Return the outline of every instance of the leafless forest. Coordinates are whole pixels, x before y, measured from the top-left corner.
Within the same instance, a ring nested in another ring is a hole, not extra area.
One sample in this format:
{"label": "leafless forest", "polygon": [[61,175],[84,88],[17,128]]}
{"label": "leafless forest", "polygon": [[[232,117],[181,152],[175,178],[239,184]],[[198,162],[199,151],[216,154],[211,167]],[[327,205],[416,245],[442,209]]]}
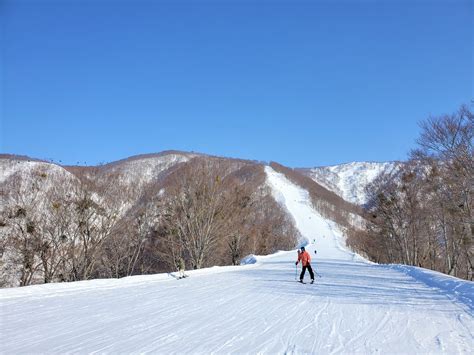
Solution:
{"label": "leafless forest", "polygon": [[374,261],[382,263],[399,263],[424,267],[473,281],[474,251],[473,235],[474,231],[473,209],[474,179],[474,150],[473,146],[474,128],[474,114],[464,105],[455,113],[438,117],[431,117],[421,123],[421,133],[417,141],[417,148],[411,151],[409,160],[396,175],[381,175],[366,189],[371,196],[371,202],[367,208],[366,228],[362,230],[353,230],[349,233],[348,244]]}
{"label": "leafless forest", "polygon": [[2,210],[0,222],[2,260],[0,280],[2,286],[25,286],[30,284],[81,280],[175,271],[179,259],[184,259],[187,268],[195,269],[213,265],[237,264],[243,256],[253,253],[266,254],[295,246],[298,235],[292,221],[271,196],[265,184],[265,173],[262,165],[246,161],[205,157],[194,157],[187,161],[175,164],[154,178],[150,183],[140,184],[137,176],[130,181],[110,166],[91,168],[72,167],[68,169],[75,174],[48,169],[45,165],[11,176],[2,186]]}

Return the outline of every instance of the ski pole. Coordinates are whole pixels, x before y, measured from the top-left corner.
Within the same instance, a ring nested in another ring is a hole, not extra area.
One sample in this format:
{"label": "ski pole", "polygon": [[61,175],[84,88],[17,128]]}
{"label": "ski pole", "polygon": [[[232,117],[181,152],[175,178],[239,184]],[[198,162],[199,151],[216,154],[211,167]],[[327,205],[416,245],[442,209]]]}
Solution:
{"label": "ski pole", "polygon": [[297,264],[295,264],[295,280],[297,280]]}
{"label": "ski pole", "polygon": [[317,269],[313,268],[314,273],[320,278],[323,277],[315,270]]}

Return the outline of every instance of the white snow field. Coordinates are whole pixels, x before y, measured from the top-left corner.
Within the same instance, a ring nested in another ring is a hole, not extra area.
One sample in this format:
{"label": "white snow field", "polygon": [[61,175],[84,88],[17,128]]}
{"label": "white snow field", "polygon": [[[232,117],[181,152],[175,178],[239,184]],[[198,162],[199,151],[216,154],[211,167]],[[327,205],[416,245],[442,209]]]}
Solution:
{"label": "white snow field", "polygon": [[313,257],[313,265],[319,274],[314,285],[296,283],[295,251],[280,252],[272,256],[247,258],[256,263],[244,266],[213,268],[189,272],[190,277],[179,281],[166,274],[133,277],[117,280],[95,280],[64,284],[53,284],[1,290],[0,354],[46,353],[102,353],[215,354],[230,353],[271,354],[406,353],[474,353],[473,283],[460,280],[422,269],[399,266],[385,266],[368,263],[340,245],[342,237],[336,227],[314,211],[309,202],[305,191],[289,182],[284,176],[267,167],[268,184],[272,187],[275,196],[293,216],[302,235],[312,243],[307,248]]}

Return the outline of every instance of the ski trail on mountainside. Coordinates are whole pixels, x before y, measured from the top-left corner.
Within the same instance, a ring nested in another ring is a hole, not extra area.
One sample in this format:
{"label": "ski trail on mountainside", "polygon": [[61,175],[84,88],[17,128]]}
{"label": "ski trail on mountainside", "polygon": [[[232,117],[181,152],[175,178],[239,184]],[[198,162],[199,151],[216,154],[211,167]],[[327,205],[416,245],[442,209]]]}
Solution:
{"label": "ski trail on mountainside", "polygon": [[[306,241],[317,241],[306,246],[313,258],[313,266],[323,276],[313,285],[295,282],[296,251],[282,252],[270,257],[257,257],[258,264],[243,267],[213,268],[190,273],[189,279],[177,280],[161,275],[131,277],[120,280],[98,280],[67,284],[55,284],[1,290],[0,353],[93,353],[164,353],[168,354],[199,353],[333,354],[346,353],[472,353],[474,346],[472,330],[474,326],[472,311],[466,305],[451,298],[449,294],[427,285],[416,278],[392,268],[361,261],[341,246],[342,236],[333,223],[322,218],[312,207],[305,191],[287,180],[283,175],[267,168],[268,183],[277,198],[293,216],[297,227]],[[319,253],[314,255],[314,245]]]}

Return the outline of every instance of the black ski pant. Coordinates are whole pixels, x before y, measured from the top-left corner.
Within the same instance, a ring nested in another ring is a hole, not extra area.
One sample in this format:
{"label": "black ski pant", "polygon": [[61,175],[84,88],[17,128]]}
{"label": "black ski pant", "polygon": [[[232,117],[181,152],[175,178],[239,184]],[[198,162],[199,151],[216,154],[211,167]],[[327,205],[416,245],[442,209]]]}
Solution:
{"label": "black ski pant", "polygon": [[312,281],[313,279],[314,281],[314,274],[311,265],[308,263],[307,265],[302,267],[302,271],[300,275],[300,280],[302,281],[304,277],[307,268],[308,270]]}

